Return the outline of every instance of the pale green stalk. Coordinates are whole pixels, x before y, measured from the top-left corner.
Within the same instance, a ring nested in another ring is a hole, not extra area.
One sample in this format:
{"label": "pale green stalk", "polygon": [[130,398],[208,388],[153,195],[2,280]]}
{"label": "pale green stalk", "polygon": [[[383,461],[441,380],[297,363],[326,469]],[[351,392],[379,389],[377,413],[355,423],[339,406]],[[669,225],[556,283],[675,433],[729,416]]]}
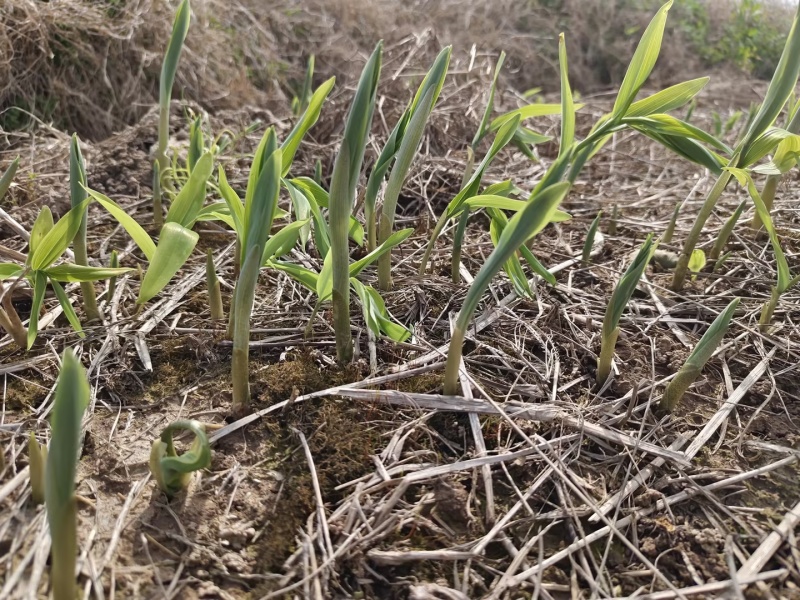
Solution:
{"label": "pale green stalk", "polygon": [[670,220],[664,234],[661,239],[663,244],[667,244],[671,243],[676,225],[677,219],[679,215],[681,207],[679,202],[675,207]]}
{"label": "pale green stalk", "polygon": [[45,503],[45,469],[47,461],[47,447],[43,445],[39,444],[33,431],[29,434],[28,446],[29,462],[29,475],[31,490],[31,499],[36,505]]}
{"label": "pale green stalk", "polygon": [[612,206],[612,212],[608,228],[608,232],[610,236],[616,236],[617,232],[619,209],[617,203]]}
{"label": "pale green stalk", "polygon": [[222,320],[225,318],[222,300],[220,283],[217,276],[215,268],[211,249],[207,249],[206,271],[207,291],[208,291],[210,315],[213,320]]}
{"label": "pale green stalk", "polygon": [[733,214],[726,221],[721,229],[715,242],[707,258],[709,262],[714,261],[716,262],[729,239],[747,203],[746,201],[742,201],[735,210]]}
{"label": "pale green stalk", "polygon": [[[800,7],[799,5],[781,57],[766,93],[765,98],[742,140],[728,163],[728,167],[741,168],[748,166],[770,151],[779,142],[769,143],[769,136],[762,138],[778,117],[794,89],[800,72]],[[687,275],[687,268],[691,255],[697,244],[701,233],[718,200],[731,177],[730,172],[724,171],[720,176],[705,201],[684,244],[674,275],[671,287],[677,292],[681,289]]]}
{"label": "pale green stalk", "polygon": [[235,287],[231,312],[233,338],[232,371],[233,394],[232,411],[235,415],[242,415],[249,409],[250,401],[249,372],[249,346],[250,324],[256,285],[262,263],[262,259],[277,205],[282,167],[282,151],[277,145],[274,131],[271,127],[266,133],[254,159],[247,191],[243,223],[244,233],[242,244],[245,254],[240,274]]}
{"label": "pale green stalk", "polygon": [[381,64],[382,46],[380,41],[363,70],[348,116],[341,148],[336,158],[332,177],[329,201],[330,249],[332,264],[332,308],[338,361],[342,364],[350,362],[353,350],[350,323],[349,227],[367,140],[371,128]]}
{"label": "pale green stalk", "polygon": [[[445,79],[451,54],[451,47],[447,47],[439,53],[433,65],[420,86],[412,106],[410,119],[395,159],[385,193],[378,230],[378,243],[383,244],[392,233],[398,199],[412,162],[418,150],[427,121],[437,100]],[[385,291],[391,289],[391,253],[385,253],[378,261],[378,288]]]}
{"label": "pale green stalk", "polygon": [[[169,127],[170,105],[173,86],[181,51],[189,28],[191,13],[189,0],[183,0],[179,6],[173,23],[173,27],[161,71],[159,95],[159,116],[158,139],[156,154],[157,167],[154,171],[154,223],[159,228],[163,222],[163,216],[161,210],[161,190],[160,179],[170,166],[169,159],[166,154],[169,141]],[[158,177],[159,185],[155,184]]]}
{"label": "pale green stalk", "polygon": [[727,332],[732,318],[739,302],[739,298],[735,298],[717,317],[703,336],[684,364],[665,390],[660,405],[661,409],[668,412],[672,412],[688,389],[694,382],[700,374],[704,366],[714,353]]}
{"label": "pale green stalk", "polygon": [[77,517],[75,493],[75,478],[79,456],[80,444],[81,420],[90,398],[90,389],[83,367],[69,348],[63,355],[62,365],[56,390],[51,421],[52,432],[46,467],[45,501],[51,541],[51,572],[50,581],[54,600],[74,600],[76,596],[77,526]]}
{"label": "pale green stalk", "polygon": [[454,235],[454,241],[451,264],[451,274],[453,283],[457,285],[461,283],[460,267],[462,244],[470,214],[469,208],[465,208],[461,213]]}
{"label": "pale green stalk", "polygon": [[582,264],[585,266],[589,264],[591,252],[602,215],[602,211],[599,211],[597,215],[591,224],[586,237],[582,252]]}
{"label": "pale green stalk", "polygon": [[[71,206],[74,207],[82,203],[88,196],[85,188],[86,184],[86,176],[85,165],[76,134],[72,136],[70,148],[70,190]],[[88,266],[87,243],[86,239],[88,208],[84,208],[80,226],[72,242],[75,264],[82,266]],[[89,321],[100,321],[101,317],[97,303],[95,289],[93,283],[87,281],[80,284],[86,316]]]}
{"label": "pale green stalk", "polygon": [[643,274],[651,258],[655,248],[651,234],[649,235],[633,261],[620,279],[611,296],[604,317],[601,336],[601,351],[599,356],[596,377],[598,385],[602,385],[609,378],[615,345],[619,332],[619,321]]}
{"label": "pale green stalk", "polygon": [[27,348],[27,331],[22,322],[12,302],[11,292],[11,288],[7,289],[0,282],[0,296],[2,296],[2,302],[0,305],[0,328],[4,329],[12,338],[17,345],[21,348]]}

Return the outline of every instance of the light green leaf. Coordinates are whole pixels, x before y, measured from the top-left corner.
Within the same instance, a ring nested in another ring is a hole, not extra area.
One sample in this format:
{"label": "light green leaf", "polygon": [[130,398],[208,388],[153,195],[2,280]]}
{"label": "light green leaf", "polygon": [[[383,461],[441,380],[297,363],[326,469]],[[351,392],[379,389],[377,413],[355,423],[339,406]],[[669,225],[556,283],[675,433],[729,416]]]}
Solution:
{"label": "light green leaf", "polygon": [[410,338],[410,331],[403,326],[391,320],[383,300],[380,295],[374,288],[364,285],[355,278],[351,278],[350,283],[362,303],[362,308],[365,321],[370,330],[377,335],[384,334],[396,342],[402,342]]}
{"label": "light green leaf", "polygon": [[116,203],[106,196],[87,188],[87,190],[90,196],[96,201],[103,206],[126,231],[146,257],[148,261],[152,261],[154,255],[156,250],[156,245],[144,229],[140,226],[136,220],[129,216],[125,210]]}
{"label": "light green leaf", "polygon": [[137,303],[142,304],[148,301],[158,294],[169,282],[190,256],[199,238],[198,234],[174,222],[169,222],[164,225],[154,254],[141,285]]}
{"label": "light green leaf", "polygon": [[279,231],[268,239],[264,247],[264,251],[262,257],[262,266],[266,266],[272,258],[278,257],[288,253],[298,240],[302,229],[307,226],[308,220],[303,221],[295,221],[285,226]]}
{"label": "light green leaf", "polygon": [[281,146],[282,156],[281,164],[282,164],[281,176],[285,178],[288,174],[294,159],[296,153],[303,138],[310,128],[318,121],[322,106],[335,83],[335,78],[332,77],[317,88],[311,98],[305,111],[286,138]]}
{"label": "light green leaf", "polygon": [[566,47],[564,33],[559,34],[559,64],[561,87],[561,114],[562,118],[561,131],[561,137],[559,155],[563,155],[572,145],[574,141],[575,127],[575,113],[573,97],[569,82],[568,67]]}
{"label": "light green leaf", "polygon": [[638,45],[619,90],[612,112],[613,118],[618,119],[625,115],[642,86],[648,78],[654,66],[659,55],[668,12],[672,5],[672,0],[668,0],[659,10],[649,24]]}
{"label": "light green leaf", "polygon": [[694,98],[708,83],[710,77],[704,77],[687,81],[669,87],[641,100],[633,102],[625,114],[625,118],[634,117],[643,117],[658,113],[665,113],[683,106]]}
{"label": "light green leaf", "polygon": [[192,228],[205,199],[206,183],[213,170],[213,155],[207,151],[198,161],[185,184],[171,204],[166,217],[166,223],[173,222],[188,228]]}
{"label": "light green leaf", "polygon": [[30,265],[33,270],[40,270],[48,267],[56,261],[64,252],[71,242],[81,225],[84,210],[91,200],[87,198],[68,211],[47,233],[36,246],[34,251],[29,253]]}
{"label": "light green leaf", "polygon": [[240,198],[229,184],[224,169],[220,165],[218,172],[219,189],[222,197],[229,209],[233,224],[233,228],[240,240],[244,237],[244,206]]}
{"label": "light green leaf", "polygon": [[41,210],[36,219],[31,229],[29,241],[28,258],[28,264],[30,264],[32,258],[35,254],[41,242],[48,233],[52,230],[54,223],[52,213],[49,207],[45,205]]}
{"label": "light green leaf", "polygon": [[22,267],[14,263],[0,263],[0,281],[13,277],[17,276],[24,271]]}
{"label": "light green leaf", "polygon": [[50,283],[52,287],[68,321],[81,338],[85,337],[80,321],[63,288],[59,283],[51,278]]}
{"label": "light green leaf", "polygon": [[410,228],[395,232],[383,243],[378,246],[371,252],[357,261],[351,263],[349,267],[349,273],[350,277],[356,277],[363,269],[377,260],[382,255],[389,251],[394,247],[401,243],[411,236],[414,230]]}
{"label": "light green leaf", "polygon": [[270,261],[267,266],[286,273],[293,279],[311,291],[315,293],[318,287],[319,274],[311,270],[292,263],[277,261]]}
{"label": "light green leaf", "polygon": [[18,155],[12,162],[0,178],[0,201],[3,199],[13,180],[19,165],[20,158]]}
{"label": "light green leaf", "polygon": [[332,253],[329,252],[323,263],[323,267],[319,275],[316,285],[316,291],[319,303],[329,300],[331,297],[333,289],[333,260]]}

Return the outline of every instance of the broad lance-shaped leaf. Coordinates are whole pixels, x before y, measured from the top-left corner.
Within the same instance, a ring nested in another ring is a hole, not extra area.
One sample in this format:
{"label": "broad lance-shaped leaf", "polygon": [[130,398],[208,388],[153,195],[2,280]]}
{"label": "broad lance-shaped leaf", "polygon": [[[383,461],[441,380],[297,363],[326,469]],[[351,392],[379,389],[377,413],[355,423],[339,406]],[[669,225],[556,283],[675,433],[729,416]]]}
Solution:
{"label": "broad lance-shaped leaf", "polygon": [[73,600],[76,594],[77,524],[75,489],[75,479],[79,457],[81,422],[90,398],[90,388],[83,368],[71,350],[67,349],[64,353],[55,395],[51,420],[52,432],[46,467],[45,488],[45,502],[51,540],[51,574],[50,581],[55,600]]}
{"label": "broad lance-shaped leaf", "polygon": [[28,253],[27,264],[30,265],[32,257],[36,254],[41,242],[48,233],[53,229],[54,221],[50,208],[45,205],[38,214],[31,229],[28,244]]}
{"label": "broad lance-shaped leaf", "polygon": [[262,256],[262,266],[266,267],[270,260],[288,253],[294,246],[299,238],[301,230],[308,225],[308,220],[303,221],[295,221],[283,227],[275,234],[271,236],[265,244]]}
{"label": "broad lance-shaped leaf", "polygon": [[38,270],[47,268],[63,255],[81,225],[84,210],[92,199],[85,199],[65,214],[45,235],[37,244],[34,251],[29,254],[30,265],[33,270]]}
{"label": "broad lance-shaped leaf", "polygon": [[166,223],[176,223],[188,228],[192,227],[205,199],[206,183],[213,170],[213,154],[206,152],[198,161],[185,184],[171,204],[166,219]]}
{"label": "broad lance-shaped leaf", "polygon": [[666,388],[660,404],[662,410],[670,412],[676,407],[685,393],[698,377],[706,363],[714,353],[727,332],[731,321],[740,300],[739,298],[734,298],[730,303],[717,317],[703,336],[682,367]]}
{"label": "broad lance-shaped leaf", "polygon": [[[561,104],[545,104],[531,104],[508,112],[494,119],[489,126],[489,131],[497,131],[504,125],[513,119],[518,117],[522,121],[531,118],[543,116],[560,115],[562,108]],[[578,104],[574,106],[576,111],[584,107],[584,104]]]}
{"label": "broad lance-shaped leaf", "polygon": [[0,281],[13,277],[20,275],[24,269],[20,266],[14,263],[0,263]]}
{"label": "broad lance-shaped leaf", "polygon": [[672,5],[672,0],[668,0],[659,10],[647,27],[638,45],[619,90],[612,112],[613,118],[618,119],[625,115],[642,86],[648,78],[654,66],[659,55],[668,12]]}
{"label": "broad lance-shaped leaf", "polygon": [[[795,88],[800,72],[800,5],[797,10],[780,59],[759,110],[753,119],[744,137],[740,146],[742,156],[748,155],[750,147],[769,127],[773,125]],[[744,166],[743,163],[731,166]]]}
{"label": "broad lance-shaped leaf", "polygon": [[286,138],[281,146],[282,154],[282,178],[287,176],[294,160],[295,155],[303,138],[310,128],[318,121],[322,106],[335,83],[335,78],[331,78],[325,82],[314,92],[304,113],[299,119],[292,130]]}
{"label": "broad lance-shaped leaf", "polygon": [[[669,87],[641,100],[632,103],[624,116],[629,117],[645,117],[657,113],[666,113],[681,107],[694,98],[708,83],[710,77],[704,77],[687,81]],[[687,117],[684,121],[689,122]]]}
{"label": "broad lance-shaped leaf", "polygon": [[197,233],[188,229],[177,223],[171,222],[163,226],[157,246],[141,285],[137,303],[142,304],[149,301],[161,291],[184,264],[192,252],[199,238]]}
{"label": "broad lance-shaped leaf", "polygon": [[[179,420],[170,424],[152,444],[149,462],[150,469],[159,487],[168,497],[172,497],[188,486],[193,472],[209,467],[211,463],[211,456],[210,447],[204,424],[194,420]],[[185,430],[190,432],[195,436],[190,449],[178,456],[173,443],[173,433],[177,430]]]}
{"label": "broad lance-shaped leaf", "polygon": [[559,56],[561,91],[561,115],[562,119],[561,128],[561,135],[559,155],[564,155],[572,145],[574,141],[575,127],[575,111],[572,93],[569,82],[567,56],[565,38],[562,32],[559,37]]}
{"label": "broad lance-shaped leaf", "polygon": [[396,342],[404,342],[410,337],[411,333],[407,328],[391,320],[383,300],[378,291],[371,287],[363,284],[355,278],[351,278],[350,282],[361,302],[364,318],[368,326],[376,335],[384,334]]}
{"label": "broad lance-shaped leaf", "polygon": [[88,189],[89,195],[109,212],[114,218],[127,232],[145,256],[150,263],[152,261],[156,251],[156,245],[144,229],[139,225],[137,221],[128,215],[126,211],[115,202],[106,196],[98,192]]}
{"label": "broad lance-shaped leaf", "polygon": [[220,194],[227,205],[233,222],[233,228],[239,239],[242,239],[244,234],[244,206],[240,198],[229,184],[224,169],[220,165],[218,172],[218,178]]}
{"label": "broad lance-shaped leaf", "polygon": [[263,252],[263,248],[269,234],[277,205],[277,197],[279,192],[282,152],[277,146],[274,130],[270,129],[268,132],[264,152],[267,157],[254,188],[254,192],[250,199],[245,205],[244,219],[245,229],[245,235],[242,240],[243,258],[252,248],[257,248],[259,257]]}
{"label": "broad lance-shaped leaf", "polygon": [[504,230],[495,249],[488,258],[476,276],[467,294],[458,317],[451,343],[446,368],[444,394],[452,395],[458,392],[458,371],[461,358],[461,350],[468,326],[484,293],[497,273],[522,244],[543,229],[550,221],[557,208],[568,192],[571,186],[569,182],[560,182],[532,194],[526,207],[515,215]]}

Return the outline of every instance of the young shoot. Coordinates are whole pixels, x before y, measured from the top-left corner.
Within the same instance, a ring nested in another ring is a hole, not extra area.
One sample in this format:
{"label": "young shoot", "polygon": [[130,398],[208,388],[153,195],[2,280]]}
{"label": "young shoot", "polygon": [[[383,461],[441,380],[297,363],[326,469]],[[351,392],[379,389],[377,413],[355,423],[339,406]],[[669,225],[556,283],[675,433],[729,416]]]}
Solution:
{"label": "young shoot", "polygon": [[206,278],[210,313],[213,320],[222,320],[225,318],[222,300],[220,283],[217,276],[211,249],[208,249],[206,260]]}
{"label": "young shoot", "polygon": [[337,359],[341,365],[351,362],[353,352],[350,325],[350,301],[349,242],[350,222],[368,136],[370,131],[381,67],[383,42],[379,42],[364,68],[348,115],[341,147],[335,161],[332,177],[329,201],[329,223],[332,296],[333,322],[335,334]]}
{"label": "young shoot", "polygon": [[75,478],[80,450],[81,421],[90,398],[90,388],[84,369],[71,350],[67,349],[64,353],[55,395],[51,420],[52,433],[46,464],[45,487],[45,503],[51,540],[51,575],[50,579],[54,600],[74,600],[76,596],[77,528],[77,512],[75,493]]}
{"label": "young shoot", "polygon": [[660,405],[661,409],[671,413],[679,403],[685,393],[694,382],[700,374],[704,366],[714,353],[727,332],[732,318],[739,302],[739,297],[735,299],[718,315],[674,378],[669,383],[662,397]]}
{"label": "young shoot", "polygon": [[609,378],[615,345],[619,334],[619,321],[643,274],[655,250],[652,234],[647,237],[645,242],[630,265],[617,284],[609,301],[603,321],[601,337],[601,349],[598,359],[596,379],[598,385],[602,385]]}
{"label": "young shoot", "polygon": [[[163,430],[159,438],[154,441],[151,447],[149,463],[150,470],[159,487],[170,499],[188,487],[193,472],[208,468],[211,463],[211,454],[210,447],[204,424],[194,420],[179,420],[172,423]],[[177,454],[174,446],[173,435],[177,431],[188,431],[194,435],[194,439],[189,449],[181,455]]]}
{"label": "young shoot", "polygon": [[162,185],[162,179],[165,175],[170,164],[167,152],[169,141],[169,122],[172,91],[178,65],[184,42],[188,32],[191,15],[189,0],[182,0],[176,13],[171,34],[162,66],[159,93],[159,110],[158,141],[155,156],[153,183],[154,196],[153,200],[154,222],[157,228],[163,225],[162,201],[161,195]]}
{"label": "young shoot", "polygon": [[[77,135],[72,135],[70,147],[70,191],[71,205],[74,209],[87,199],[86,184],[86,173],[84,160],[81,152]],[[86,238],[88,207],[84,205],[81,223],[72,242],[76,265],[88,267],[87,242]],[[89,321],[100,321],[101,317],[97,303],[95,289],[93,283],[88,280],[80,283],[86,316]]]}
{"label": "young shoot", "polygon": [[587,266],[590,262],[590,257],[596,235],[602,215],[602,211],[599,211],[597,215],[589,227],[584,245],[582,251],[582,265]]}

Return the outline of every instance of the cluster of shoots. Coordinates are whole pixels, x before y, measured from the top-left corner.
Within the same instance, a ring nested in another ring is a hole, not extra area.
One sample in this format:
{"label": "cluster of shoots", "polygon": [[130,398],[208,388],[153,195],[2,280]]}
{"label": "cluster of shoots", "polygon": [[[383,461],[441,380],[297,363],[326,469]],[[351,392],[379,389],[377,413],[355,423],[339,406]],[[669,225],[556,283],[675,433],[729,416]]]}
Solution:
{"label": "cluster of shoots", "polygon": [[[108,267],[93,266],[86,235],[87,208],[95,202],[126,230],[146,263],[137,300],[139,306],[159,296],[194,253],[199,237],[193,228],[200,221],[217,221],[235,232],[234,291],[228,305],[227,335],[232,341],[233,413],[246,414],[251,404],[249,356],[250,329],[260,273],[265,269],[283,272],[316,295],[315,318],[322,305],[330,301],[338,362],[345,364],[352,360],[351,290],[358,299],[370,334],[403,342],[412,332],[392,318],[379,291],[391,290],[392,250],[410,237],[412,229],[394,231],[396,206],[448,74],[451,48],[441,50],[386,140],[364,183],[362,178],[381,72],[383,45],[379,42],[363,67],[326,191],[320,161],[312,178],[290,173],[300,144],[317,120],[335,82],[332,78],[313,90],[314,58],[310,57],[303,86],[292,105],[296,124],[282,142],[273,127],[267,128],[253,157],[244,197],[230,185],[217,159],[223,147],[217,140],[206,145],[201,119],[193,120],[185,165],[169,155],[169,107],[178,62],[190,22],[189,0],[183,0],[178,8],[162,71],[159,127],[153,179],[155,238],[115,201],[87,187],[86,169],[77,136],[70,141],[70,210],[55,223],[49,208],[43,208],[32,226],[25,260],[0,264],[0,324],[21,347],[31,349],[37,337],[39,316],[48,286],[52,289],[69,323],[82,336],[82,324],[63,284],[78,283],[86,320],[100,323],[104,318],[93,282],[110,279],[106,299],[113,297],[116,278],[132,270],[120,267],[114,253]],[[457,394],[462,348],[475,312],[498,273],[504,270],[518,295],[534,296],[524,266],[547,283],[556,281],[529,248],[532,240],[549,224],[571,218],[559,208],[585,166],[617,132],[632,129],[717,175],[677,259],[672,287],[677,291],[708,262],[720,269],[727,257],[725,247],[749,202],[742,202],[728,218],[708,256],[697,246],[704,227],[732,179],[744,188],[755,208],[754,230],[767,233],[777,262],[777,281],[761,312],[760,325],[767,331],[781,296],[800,281],[791,273],[770,213],[780,178],[800,159],[800,102],[790,102],[784,129],[775,125],[792,96],[800,71],[800,30],[797,16],[764,101],[752,110],[733,149],[719,139],[733,132],[742,115],[719,124],[716,137],[688,123],[694,100],[709,79],[688,80],[637,100],[658,58],[671,0],[660,8],[642,35],[610,112],[600,117],[582,139],[576,134],[576,105],[570,85],[565,38],[559,36],[560,103],[535,103],[492,118],[496,88],[505,55],[498,59],[481,122],[468,150],[461,188],[445,208],[428,240],[418,270],[424,276],[444,229],[453,224],[452,278],[460,284],[460,250],[470,216],[485,210],[494,247],[469,286],[454,326],[445,369],[444,394]],[[74,597],[76,544],[74,491],[81,419],[90,392],[79,361],[67,350],[56,392],[49,453],[32,436],[29,445],[33,500],[45,503],[53,542],[52,583],[56,599]],[[177,421],[166,428],[152,446],[150,468],[160,488],[171,497],[187,486],[191,473],[209,466],[211,457],[204,425],[194,421]],[[559,153],[529,192],[509,180],[483,186],[486,170],[509,144],[532,157],[535,145],[552,139],[524,125],[528,119],[560,114]],[[596,380],[599,387],[609,380],[622,315],[658,245],[650,234],[613,290],[603,322]],[[723,340],[739,302],[735,298],[711,325],[663,394],[661,408],[672,411]],[[225,304],[211,251],[205,258],[211,318],[225,320]],[[31,314],[26,328],[11,304],[13,288],[25,282],[34,290]],[[286,259],[295,248],[313,244],[319,263],[299,265]],[[587,268],[601,218],[600,212],[590,226],[581,258]],[[196,436],[189,450],[178,456],[172,434],[184,429]],[[0,178],[0,199],[7,192],[19,164],[17,159]],[[360,280],[363,271],[377,262],[377,290]],[[676,206],[661,245],[673,239],[680,208]],[[365,246],[362,259],[351,260],[351,245]],[[358,219],[356,198],[364,197],[364,221]],[[754,173],[768,176],[761,192],[754,181]],[[285,190],[291,210],[280,209],[279,200]],[[484,156],[477,160],[482,141],[492,137]],[[683,120],[668,113],[690,106]],[[162,199],[170,201],[164,217]]]}

